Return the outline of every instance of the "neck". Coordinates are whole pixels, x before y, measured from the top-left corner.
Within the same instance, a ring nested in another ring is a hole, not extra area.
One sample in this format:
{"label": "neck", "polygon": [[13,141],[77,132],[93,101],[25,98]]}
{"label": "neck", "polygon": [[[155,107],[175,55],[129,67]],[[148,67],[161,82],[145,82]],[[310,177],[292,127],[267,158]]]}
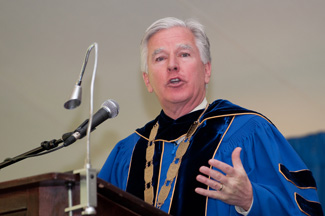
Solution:
{"label": "neck", "polygon": [[198,103],[194,103],[189,106],[185,106],[182,104],[174,104],[171,106],[170,106],[163,108],[165,114],[171,118],[173,119],[177,119],[193,111],[201,109],[205,107],[207,103],[207,101],[205,97]]}

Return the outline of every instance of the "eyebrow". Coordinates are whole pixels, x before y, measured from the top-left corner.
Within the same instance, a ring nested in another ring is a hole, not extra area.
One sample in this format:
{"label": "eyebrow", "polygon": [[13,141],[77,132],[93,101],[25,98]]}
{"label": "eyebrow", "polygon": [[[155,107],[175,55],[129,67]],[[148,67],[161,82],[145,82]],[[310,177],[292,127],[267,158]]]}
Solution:
{"label": "eyebrow", "polygon": [[[193,47],[187,44],[179,44],[178,46],[177,44],[177,49],[193,50]],[[153,56],[154,56],[164,51],[164,48],[159,48],[155,50],[154,51],[152,55]]]}
{"label": "eyebrow", "polygon": [[155,50],[154,51],[152,55],[153,56],[154,56],[160,53],[165,49],[163,48],[159,48]]}
{"label": "eyebrow", "polygon": [[193,50],[193,47],[191,45],[185,44],[182,44],[178,45],[179,50],[180,49]]}

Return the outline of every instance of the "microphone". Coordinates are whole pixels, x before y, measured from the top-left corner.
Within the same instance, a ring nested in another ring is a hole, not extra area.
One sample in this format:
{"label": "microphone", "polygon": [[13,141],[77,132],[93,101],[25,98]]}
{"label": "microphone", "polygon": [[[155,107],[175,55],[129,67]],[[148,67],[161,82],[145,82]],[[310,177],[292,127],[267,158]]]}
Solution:
{"label": "microphone", "polygon": [[[113,100],[109,99],[103,103],[100,109],[93,115],[91,128],[91,132],[100,124],[109,118],[113,118],[117,116],[119,112],[119,107],[118,103]],[[63,135],[64,144],[62,145],[67,146],[75,142],[76,140],[81,139],[87,134],[87,131],[89,119],[87,119],[72,133],[68,133]],[[66,135],[69,134],[68,136]]]}

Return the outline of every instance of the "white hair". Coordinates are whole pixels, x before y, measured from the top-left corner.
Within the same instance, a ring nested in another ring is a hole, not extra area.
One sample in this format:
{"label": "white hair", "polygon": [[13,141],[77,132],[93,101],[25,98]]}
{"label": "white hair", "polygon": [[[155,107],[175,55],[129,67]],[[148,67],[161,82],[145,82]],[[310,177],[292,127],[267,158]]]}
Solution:
{"label": "white hair", "polygon": [[152,25],[148,27],[143,38],[141,42],[140,48],[141,54],[141,72],[148,72],[147,58],[148,56],[148,49],[147,45],[150,38],[159,31],[163,29],[167,29],[178,26],[187,28],[192,32],[195,38],[196,45],[198,49],[200,54],[201,60],[204,64],[211,62],[210,45],[209,40],[205,32],[203,25],[197,21],[192,19],[184,21],[173,17],[168,17],[156,21]]}

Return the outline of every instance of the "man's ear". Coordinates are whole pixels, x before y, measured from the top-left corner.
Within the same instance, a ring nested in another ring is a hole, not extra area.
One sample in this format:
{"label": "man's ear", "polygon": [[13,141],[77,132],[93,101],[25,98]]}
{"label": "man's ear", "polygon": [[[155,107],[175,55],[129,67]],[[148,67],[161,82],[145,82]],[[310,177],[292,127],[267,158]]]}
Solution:
{"label": "man's ear", "polygon": [[210,80],[211,74],[211,63],[209,62],[205,64],[205,84],[208,84]]}
{"label": "man's ear", "polygon": [[142,74],[144,82],[146,86],[149,93],[152,93],[153,91],[153,89],[150,83],[149,76],[149,74],[145,72],[142,73]]}

